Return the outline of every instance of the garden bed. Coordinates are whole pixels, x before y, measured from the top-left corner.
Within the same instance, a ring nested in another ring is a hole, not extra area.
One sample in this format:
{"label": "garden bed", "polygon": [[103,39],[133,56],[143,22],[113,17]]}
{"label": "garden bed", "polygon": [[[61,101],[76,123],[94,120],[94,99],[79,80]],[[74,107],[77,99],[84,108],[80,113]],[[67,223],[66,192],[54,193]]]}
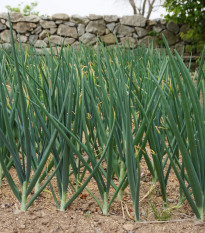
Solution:
{"label": "garden bed", "polygon": [[[150,195],[141,202],[140,203],[140,212],[141,222],[137,223],[133,221],[134,215],[132,202],[129,190],[125,190],[125,196],[122,202],[115,200],[110,209],[108,216],[104,216],[94,200],[87,191],[84,191],[71,205],[65,212],[57,210],[55,203],[48,187],[42,193],[26,213],[19,210],[20,206],[10,189],[5,179],[4,178],[0,192],[0,232],[9,233],[9,232],[16,233],[32,232],[34,233],[47,232],[51,233],[78,232],[94,232],[98,233],[111,232],[172,232],[204,232],[205,228],[205,223],[196,221],[196,219],[186,200],[180,208],[171,210],[167,216],[161,212],[163,211],[162,204],[162,198],[160,194],[160,189],[157,185]],[[178,190],[179,186],[178,182],[173,172],[171,172],[170,178],[167,186],[168,204],[170,208],[176,205],[179,200]],[[143,161],[142,168],[140,199],[142,199],[149,190],[152,185],[151,177],[144,162]],[[89,184],[89,189],[96,194],[98,193],[95,182],[92,180]],[[160,217],[157,219],[150,205],[151,202],[154,205]],[[15,172],[13,169],[12,173],[15,177]]]}

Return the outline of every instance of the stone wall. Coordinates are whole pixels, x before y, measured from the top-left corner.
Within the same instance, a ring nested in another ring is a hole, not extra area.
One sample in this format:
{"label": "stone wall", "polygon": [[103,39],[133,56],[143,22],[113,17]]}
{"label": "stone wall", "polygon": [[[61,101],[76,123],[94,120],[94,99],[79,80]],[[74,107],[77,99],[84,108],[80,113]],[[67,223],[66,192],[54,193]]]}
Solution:
{"label": "stone wall", "polygon": [[[76,16],[78,15],[69,16],[66,14],[55,14],[49,18],[45,18],[33,15],[29,16],[24,16],[20,13],[10,13],[11,20],[13,27],[13,32],[15,40],[18,41],[17,33],[20,35],[20,39],[23,44],[33,44],[36,48],[49,47],[49,38],[52,46],[60,46],[63,40],[65,45],[75,46],[79,46],[80,42],[81,42],[87,45],[95,45],[97,40],[97,35],[106,46],[117,44],[116,43],[115,34],[121,46],[128,46],[128,44],[133,47],[143,44],[147,45],[152,40],[155,47],[160,47],[162,44],[162,40],[161,36],[163,33],[166,37],[170,46],[176,49],[180,52],[184,46],[191,41],[183,41],[180,37],[180,32],[186,32],[188,26],[184,25],[178,25],[172,22],[167,23],[164,19],[151,20],[147,20],[143,17],[139,15],[127,16],[119,17],[115,15],[111,15],[101,16],[92,14],[86,17]],[[0,44],[2,44],[9,47],[10,37],[8,17],[7,13],[0,13]]]}

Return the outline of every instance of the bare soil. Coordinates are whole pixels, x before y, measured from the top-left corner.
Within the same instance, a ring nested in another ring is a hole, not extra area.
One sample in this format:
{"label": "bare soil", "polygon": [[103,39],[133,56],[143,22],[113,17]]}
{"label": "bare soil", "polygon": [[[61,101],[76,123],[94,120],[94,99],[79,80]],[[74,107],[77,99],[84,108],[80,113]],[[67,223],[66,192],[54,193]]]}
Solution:
{"label": "bare soil", "polygon": [[[108,216],[103,216],[98,205],[86,190],[75,200],[65,212],[58,211],[52,196],[48,188],[43,192],[29,209],[24,213],[19,211],[19,204],[10,189],[7,182],[4,178],[0,190],[0,233],[28,233],[26,232],[39,233],[90,232],[102,233],[107,232],[157,232],[205,232],[205,224],[200,222],[196,221],[195,217],[186,200],[180,208],[170,210],[167,214],[163,213],[162,199],[159,185],[157,184],[151,194],[140,202],[140,214],[141,222],[137,223],[133,221],[134,213],[129,189],[125,190],[125,195],[122,202],[115,200],[110,209]],[[168,199],[168,207],[171,208],[177,205],[179,198],[179,185],[175,176],[172,171],[167,187]],[[142,171],[140,197],[141,200],[152,186],[151,176],[147,170],[146,166],[143,162],[141,166]],[[98,192],[95,182],[91,181],[88,188],[97,194]],[[156,218],[150,204],[151,202],[160,217]],[[15,177],[15,171],[12,169],[13,175]],[[160,220],[167,220],[165,221],[158,221]]]}

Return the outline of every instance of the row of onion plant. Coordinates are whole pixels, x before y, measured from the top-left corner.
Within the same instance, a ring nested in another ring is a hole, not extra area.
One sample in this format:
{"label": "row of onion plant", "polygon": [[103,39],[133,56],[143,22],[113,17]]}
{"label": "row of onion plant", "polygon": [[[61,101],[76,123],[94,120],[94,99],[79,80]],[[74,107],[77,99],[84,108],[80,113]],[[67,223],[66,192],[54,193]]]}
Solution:
{"label": "row of onion plant", "polygon": [[[57,206],[61,210],[65,210],[79,195],[85,189],[92,196],[104,214],[108,214],[111,205],[117,196],[120,201],[123,197],[123,192],[129,186],[135,212],[135,219],[139,221],[140,164],[143,157],[152,176],[153,183],[145,197],[154,189],[158,181],[160,185],[164,207],[167,208],[167,200],[166,185],[172,168],[180,182],[180,205],[186,198],[197,218],[202,220],[204,211],[204,147],[203,143],[205,135],[204,127],[205,109],[203,64],[205,52],[203,53],[197,78],[197,87],[190,76],[190,71],[184,64],[179,54],[173,56],[167,46],[168,54],[159,52],[152,47],[132,49],[122,48],[118,45],[114,48],[106,48],[99,42],[95,49],[82,45],[79,49],[63,48],[63,43],[59,50],[54,50],[50,44],[50,52],[45,48],[40,56],[33,46],[24,49],[21,44],[15,46],[11,26],[12,51],[1,50],[0,78],[0,179],[6,178],[14,194],[20,203],[22,211],[26,211],[44,189],[49,186]],[[87,187],[91,179],[95,181],[99,194],[94,193]],[[19,181],[14,180],[10,168],[14,167]],[[55,175],[57,183],[57,190],[53,186],[52,179]],[[147,147],[152,150],[150,155],[147,151]],[[73,191],[68,194],[68,187]]]}

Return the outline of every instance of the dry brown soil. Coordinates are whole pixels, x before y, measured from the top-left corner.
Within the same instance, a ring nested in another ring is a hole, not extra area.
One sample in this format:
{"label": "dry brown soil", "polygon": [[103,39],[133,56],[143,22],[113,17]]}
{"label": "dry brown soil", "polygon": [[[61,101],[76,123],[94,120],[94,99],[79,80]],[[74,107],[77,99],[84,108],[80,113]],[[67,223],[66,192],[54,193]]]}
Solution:
{"label": "dry brown soil", "polygon": [[[48,187],[40,196],[28,210],[27,212],[23,213],[19,211],[19,204],[10,189],[6,180],[4,178],[0,192],[0,233],[27,233],[25,232],[39,233],[90,232],[102,233],[103,232],[142,232],[196,232],[194,233],[205,232],[205,224],[197,221],[186,200],[181,208],[171,210],[166,222],[157,220],[149,203],[153,203],[159,214],[163,210],[162,205],[162,199],[158,183],[150,195],[142,201],[140,203],[140,214],[141,222],[137,223],[132,220],[134,214],[129,190],[125,190],[125,196],[123,202],[118,201],[116,200],[110,208],[108,216],[103,216],[97,204],[87,191],[83,191],[82,195],[74,201],[68,209],[64,212],[58,211]],[[167,188],[168,198],[168,206],[171,207],[176,206],[179,200],[178,183],[176,178],[172,171]],[[152,184],[151,177],[146,167],[142,162],[142,176],[141,181],[140,200],[148,192]],[[91,181],[88,188],[97,194],[97,190],[95,182]],[[165,215],[161,214],[161,218]]]}

